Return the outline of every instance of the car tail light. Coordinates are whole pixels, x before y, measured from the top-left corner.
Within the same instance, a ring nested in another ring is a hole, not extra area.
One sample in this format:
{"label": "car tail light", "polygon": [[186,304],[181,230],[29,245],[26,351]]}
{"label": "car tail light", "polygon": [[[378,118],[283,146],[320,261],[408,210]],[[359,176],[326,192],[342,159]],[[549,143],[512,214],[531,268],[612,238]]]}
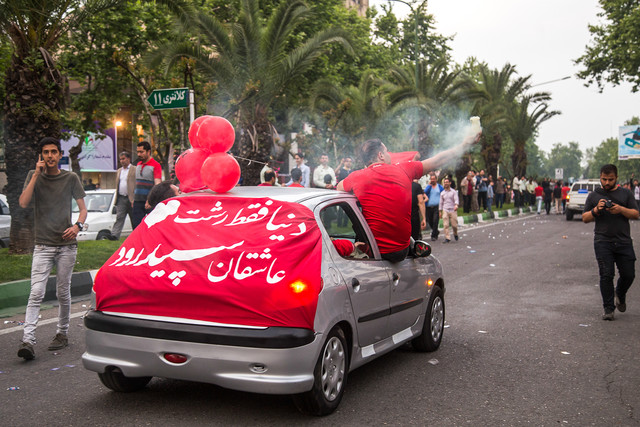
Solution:
{"label": "car tail light", "polygon": [[304,282],[298,281],[297,281],[290,284],[290,287],[293,292],[297,294],[304,292],[307,288],[307,286]]}
{"label": "car tail light", "polygon": [[165,360],[175,364],[181,364],[185,363],[188,359],[187,356],[181,354],[173,353],[165,353],[164,356]]}
{"label": "car tail light", "polygon": [[428,279],[426,282],[426,283],[429,288],[433,286],[433,281],[432,279]]}

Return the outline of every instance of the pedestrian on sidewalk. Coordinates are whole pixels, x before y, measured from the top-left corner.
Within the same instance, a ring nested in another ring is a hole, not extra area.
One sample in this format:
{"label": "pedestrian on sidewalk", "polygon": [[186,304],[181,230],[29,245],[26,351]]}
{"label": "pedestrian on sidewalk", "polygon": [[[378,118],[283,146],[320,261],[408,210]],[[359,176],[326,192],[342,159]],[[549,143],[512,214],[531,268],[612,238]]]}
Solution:
{"label": "pedestrian on sidewalk", "polygon": [[494,184],[493,179],[490,179],[487,188],[487,202],[488,212],[492,217],[493,211],[492,213],[492,208],[494,197]]}
{"label": "pedestrian on sidewalk", "polygon": [[437,178],[434,172],[431,172],[429,176],[429,183],[424,191],[426,198],[426,221],[431,228],[431,241],[435,241],[438,240],[439,230],[438,231],[439,219],[439,215],[440,193],[444,190],[443,186],[437,183]]}
{"label": "pedestrian on sidewalk", "polygon": [[[58,169],[62,154],[60,141],[52,137],[45,137],[40,141],[36,168],[28,173],[19,202],[22,208],[34,208],[34,224],[35,246],[33,254],[31,273],[31,289],[26,310],[23,337],[17,355],[29,361],[35,357],[34,347],[36,343],[35,333],[39,317],[40,307],[46,291],[46,286],[51,269],[56,265],[56,293],[59,304],[57,332],[47,350],[53,351],[62,349],[68,345],[67,335],[70,321],[70,307],[71,303],[70,284],[77,253],[77,235],[83,228],[88,213],[84,201],[85,193],[79,178],[75,173]],[[72,199],[76,201],[79,209],[79,216],[76,224],[71,224],[71,209]]]}
{"label": "pedestrian on sidewalk", "polygon": [[[614,320],[614,312],[616,308],[621,312],[626,312],[626,295],[635,277],[635,262],[636,258],[630,233],[629,219],[638,219],[640,215],[635,200],[631,191],[617,186],[618,171],[616,166],[612,164],[603,165],[600,171],[600,182],[602,187],[588,194],[581,220],[586,223],[595,221],[594,234],[594,250],[599,269],[600,283],[600,288],[604,309],[603,320]],[[615,274],[615,265],[618,269],[619,276],[615,289],[613,282]]]}
{"label": "pedestrian on sidewalk", "polygon": [[457,191],[451,189],[449,178],[444,178],[443,185],[444,188],[440,195],[440,206],[439,204],[440,214],[443,219],[443,225],[445,236],[443,243],[449,243],[450,241],[449,223],[453,230],[454,239],[458,242],[458,234],[457,211],[459,203],[459,200]]}
{"label": "pedestrian on sidewalk", "polygon": [[541,212],[541,210],[543,198],[543,188],[540,182],[534,190],[534,192],[536,200],[537,212],[538,216]]}
{"label": "pedestrian on sidewalk", "polygon": [[131,153],[124,151],[119,154],[119,159],[121,166],[117,171],[116,180],[117,184],[116,203],[116,220],[111,231],[111,240],[119,240],[127,214],[132,225],[133,223],[133,209],[134,195],[136,180],[136,167],[131,164]]}

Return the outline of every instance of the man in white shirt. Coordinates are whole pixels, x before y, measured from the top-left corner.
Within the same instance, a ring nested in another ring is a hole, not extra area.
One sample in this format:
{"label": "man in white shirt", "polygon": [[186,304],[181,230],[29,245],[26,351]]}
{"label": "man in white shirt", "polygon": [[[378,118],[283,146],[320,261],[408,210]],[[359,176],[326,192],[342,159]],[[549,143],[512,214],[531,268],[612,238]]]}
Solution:
{"label": "man in white shirt", "polygon": [[[300,170],[302,174],[302,178],[300,184],[304,187],[310,188],[310,169],[304,162],[304,154],[300,153],[297,153],[293,156],[297,166],[296,167]],[[286,186],[291,186],[294,181],[290,179],[286,184]]]}
{"label": "man in white shirt", "polygon": [[[335,188],[336,184],[336,178],[334,170],[328,166],[329,159],[327,154],[322,154],[320,158],[320,164],[315,168],[313,176],[313,182],[316,187],[321,188]],[[330,175],[331,179],[331,183],[325,182],[325,175]]]}
{"label": "man in white shirt", "polygon": [[453,230],[454,238],[457,242],[459,238],[458,234],[457,211],[459,203],[458,192],[450,188],[450,179],[446,178],[443,181],[443,190],[440,194],[440,199],[439,206],[440,214],[443,219],[443,225],[445,236],[443,243],[449,243],[450,241],[449,225],[451,224]]}
{"label": "man in white shirt", "polygon": [[514,207],[520,207],[521,201],[520,185],[520,181],[517,175],[513,178],[512,184],[512,188],[514,195]]}
{"label": "man in white shirt", "polygon": [[136,180],[135,175],[136,168],[131,165],[131,157],[130,153],[123,151],[119,156],[119,160],[122,167],[117,170],[116,183],[117,181],[116,220],[111,231],[111,240],[119,240],[126,216],[129,215],[129,219],[133,222],[132,213],[132,209],[134,198],[134,193]]}

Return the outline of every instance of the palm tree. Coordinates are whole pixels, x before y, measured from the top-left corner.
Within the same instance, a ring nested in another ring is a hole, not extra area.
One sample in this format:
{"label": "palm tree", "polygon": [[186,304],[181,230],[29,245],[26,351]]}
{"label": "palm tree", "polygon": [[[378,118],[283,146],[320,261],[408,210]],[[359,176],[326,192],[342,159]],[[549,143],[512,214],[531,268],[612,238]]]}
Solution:
{"label": "palm tree", "polygon": [[481,154],[485,167],[490,175],[497,178],[497,168],[501,157],[503,141],[503,128],[508,123],[509,114],[516,98],[528,89],[530,76],[518,77],[515,66],[506,63],[501,70],[495,69],[491,70],[485,66],[481,66],[477,81],[471,82],[467,96],[475,102],[472,112],[473,115],[480,116],[482,120],[483,132],[481,143]]}
{"label": "palm tree", "polygon": [[347,138],[350,146],[356,146],[361,142],[369,138],[377,136],[378,126],[385,114],[385,99],[379,94],[381,82],[371,70],[363,72],[358,86],[343,87],[330,80],[324,79],[320,80],[314,85],[310,103],[311,110],[321,114],[326,120],[327,126],[331,133],[329,137],[334,153],[336,160],[341,152],[349,151],[347,147],[338,147],[336,132]]}
{"label": "palm tree", "polygon": [[28,172],[36,164],[37,144],[45,136],[60,137],[61,115],[64,105],[63,93],[66,82],[58,70],[50,52],[56,49],[61,36],[73,31],[83,19],[117,3],[117,0],[49,0],[45,1],[23,0],[0,1],[0,34],[8,39],[13,51],[11,62],[4,81],[6,94],[4,102],[4,135],[8,185],[8,199],[11,209],[10,253],[25,253],[31,251],[33,246],[33,218],[31,210],[19,208],[18,199]]}
{"label": "palm tree", "polygon": [[[525,96],[518,102],[514,106],[510,113],[509,122],[507,127],[507,131],[514,144],[514,151],[511,158],[513,171],[516,176],[526,175],[527,159],[525,148],[526,143],[535,135],[541,123],[560,113],[559,111],[549,111],[546,103],[540,101],[545,101],[551,98],[546,94],[534,94]],[[538,103],[533,109],[533,111],[529,112],[530,107]]]}
{"label": "palm tree", "polygon": [[[339,43],[351,54],[352,48],[344,31],[333,29],[309,35],[307,42],[297,45],[291,36],[296,28],[310,16],[310,10],[302,0],[283,0],[266,22],[262,17],[257,0],[241,0],[237,23],[224,24],[209,14],[197,11],[187,11],[190,15],[189,26],[201,39],[200,44],[182,43],[161,47],[158,54],[164,58],[167,67],[171,67],[178,59],[185,57],[194,58],[199,69],[217,82],[220,96],[229,106],[223,115],[236,120],[239,134],[239,142],[236,150],[240,156],[260,162],[266,162],[274,145],[275,131],[272,121],[274,102],[286,98],[287,92],[322,53],[333,43]],[[262,166],[253,161],[248,164],[242,163],[242,172],[245,184],[252,185],[259,183],[259,172]]]}
{"label": "palm tree", "polygon": [[460,72],[448,72],[448,64],[444,61],[440,61],[432,65],[427,64],[424,60],[418,64],[418,80],[416,84],[416,73],[413,65],[398,66],[391,69],[389,80],[390,84],[387,88],[390,108],[397,112],[412,110],[416,111],[417,142],[413,141],[416,147],[423,157],[431,155],[435,144],[431,132],[432,128],[438,121],[448,106],[455,105],[460,99],[461,91],[467,83],[459,78]]}

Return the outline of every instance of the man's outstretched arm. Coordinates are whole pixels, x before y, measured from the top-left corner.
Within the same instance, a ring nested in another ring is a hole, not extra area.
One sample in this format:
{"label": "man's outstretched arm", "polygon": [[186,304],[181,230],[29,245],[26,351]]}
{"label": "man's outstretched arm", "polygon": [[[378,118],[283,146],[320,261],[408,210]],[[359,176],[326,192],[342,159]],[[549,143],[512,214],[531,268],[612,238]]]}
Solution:
{"label": "man's outstretched arm", "polygon": [[466,151],[480,140],[481,132],[473,136],[466,137],[461,144],[447,150],[441,152],[429,158],[422,161],[423,167],[423,175],[431,171],[439,169],[444,165],[458,158]]}

